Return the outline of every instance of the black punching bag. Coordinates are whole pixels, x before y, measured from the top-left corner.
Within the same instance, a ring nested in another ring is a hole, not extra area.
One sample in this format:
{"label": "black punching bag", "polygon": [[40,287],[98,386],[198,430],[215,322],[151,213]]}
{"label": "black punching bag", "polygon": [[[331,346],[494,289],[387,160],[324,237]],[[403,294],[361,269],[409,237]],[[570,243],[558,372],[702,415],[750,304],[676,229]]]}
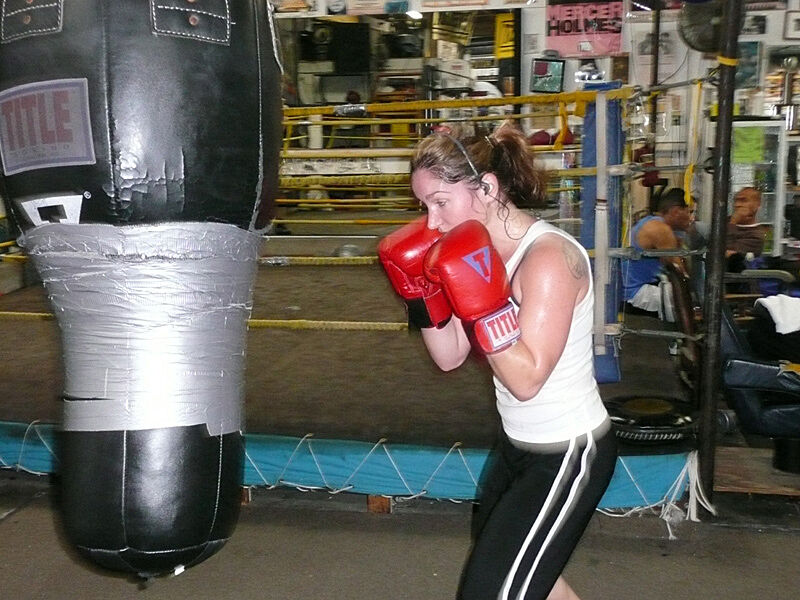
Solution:
{"label": "black punching bag", "polygon": [[257,233],[268,225],[277,181],[281,131],[281,73],[271,9],[266,0],[54,0],[48,3],[4,2],[0,35],[0,149],[3,195],[46,288],[61,330],[65,378],[64,409],[59,450],[62,519],[68,538],[83,554],[104,567],[148,576],[178,572],[211,556],[231,536],[237,520],[243,469],[243,415],[245,339],[260,239]]}

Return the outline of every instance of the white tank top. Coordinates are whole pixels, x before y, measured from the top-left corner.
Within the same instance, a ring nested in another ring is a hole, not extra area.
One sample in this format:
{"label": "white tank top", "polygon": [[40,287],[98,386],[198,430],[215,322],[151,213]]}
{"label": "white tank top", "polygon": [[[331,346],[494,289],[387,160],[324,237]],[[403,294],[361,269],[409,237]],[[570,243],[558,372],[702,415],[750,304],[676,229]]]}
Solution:
{"label": "white tank top", "polygon": [[[603,424],[608,415],[600,397],[594,374],[592,337],[593,329],[593,285],[590,278],[589,288],[586,295],[575,307],[567,341],[562,354],[546,382],[534,397],[521,402],[495,377],[497,407],[505,431],[510,438],[530,443],[549,443],[567,440],[588,432]],[[561,236],[578,247],[589,269],[589,258],[584,248],[570,235],[544,221],[536,221],[524,235],[518,247],[506,263],[506,269],[510,280],[528,249],[541,235],[553,233]],[[517,311],[518,305],[512,300]]]}

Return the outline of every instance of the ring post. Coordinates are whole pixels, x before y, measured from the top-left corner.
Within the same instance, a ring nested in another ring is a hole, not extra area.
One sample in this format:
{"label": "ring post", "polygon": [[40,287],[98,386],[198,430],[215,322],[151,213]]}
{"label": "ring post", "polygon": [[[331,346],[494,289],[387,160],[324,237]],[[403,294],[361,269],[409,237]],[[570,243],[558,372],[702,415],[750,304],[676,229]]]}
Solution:
{"label": "ring post", "polygon": [[701,368],[701,410],[699,458],[700,464],[700,485],[708,501],[713,501],[716,430],[716,403],[719,390],[720,364],[720,332],[723,289],[727,202],[730,184],[730,163],[733,104],[736,67],[734,62],[738,54],[738,35],[741,17],[741,0],[730,0],[725,6],[724,34],[722,41],[721,55],[731,60],[720,62],[718,96],[719,106],[715,139],[714,184],[710,241],[707,257],[707,273],[704,291],[704,310],[706,329],[704,338],[705,346]]}
{"label": "ring post", "polygon": [[606,355],[605,329],[606,286],[608,282],[608,218],[607,139],[606,135],[607,121],[607,100],[604,92],[598,92],[596,98],[596,146],[597,168],[595,212],[595,272],[594,291],[595,295],[594,314],[594,349],[595,355]]}

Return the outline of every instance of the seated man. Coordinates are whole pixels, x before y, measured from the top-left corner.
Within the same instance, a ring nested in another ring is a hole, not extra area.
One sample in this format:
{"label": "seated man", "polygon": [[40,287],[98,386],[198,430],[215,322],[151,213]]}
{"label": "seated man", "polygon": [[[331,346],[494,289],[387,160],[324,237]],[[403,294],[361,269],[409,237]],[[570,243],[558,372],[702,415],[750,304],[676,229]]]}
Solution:
{"label": "seated man", "polygon": [[727,227],[726,242],[726,257],[727,261],[726,270],[732,272],[739,272],[746,268],[746,256],[751,253],[753,258],[760,256],[763,251],[768,226],[758,223],[756,217],[761,205],[761,193],[753,187],[744,187],[735,194],[733,202],[734,208]]}
{"label": "seated man", "polygon": [[[657,250],[676,249],[681,247],[675,232],[685,232],[691,224],[692,216],[686,203],[684,189],[674,188],[659,197],[657,204],[658,213],[642,218],[634,227],[631,234],[632,248],[639,250]],[[637,260],[622,260],[623,292],[623,299],[632,306],[648,312],[661,313],[661,295],[658,285],[663,263],[674,263],[682,273],[687,274],[684,260],[680,257],[644,258]]]}

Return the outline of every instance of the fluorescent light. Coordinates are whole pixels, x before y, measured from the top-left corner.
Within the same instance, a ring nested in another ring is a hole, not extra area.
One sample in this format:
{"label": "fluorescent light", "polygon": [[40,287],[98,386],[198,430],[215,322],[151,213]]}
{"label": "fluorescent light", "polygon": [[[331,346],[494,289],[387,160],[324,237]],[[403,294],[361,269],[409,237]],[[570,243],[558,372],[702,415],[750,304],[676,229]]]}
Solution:
{"label": "fluorescent light", "polygon": [[410,10],[406,12],[406,14],[409,18],[416,20],[422,19],[424,17],[423,16],[421,12],[416,10]]}

